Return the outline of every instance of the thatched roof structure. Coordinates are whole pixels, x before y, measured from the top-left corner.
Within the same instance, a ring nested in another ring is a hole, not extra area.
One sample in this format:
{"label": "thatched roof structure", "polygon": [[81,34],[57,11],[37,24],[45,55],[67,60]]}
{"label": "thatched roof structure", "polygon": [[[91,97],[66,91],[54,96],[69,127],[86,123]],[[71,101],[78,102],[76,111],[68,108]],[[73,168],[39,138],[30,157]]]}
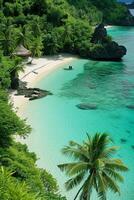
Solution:
{"label": "thatched roof structure", "polygon": [[27,57],[31,56],[31,52],[22,45],[21,45],[19,46],[18,46],[13,54],[17,56],[23,57]]}

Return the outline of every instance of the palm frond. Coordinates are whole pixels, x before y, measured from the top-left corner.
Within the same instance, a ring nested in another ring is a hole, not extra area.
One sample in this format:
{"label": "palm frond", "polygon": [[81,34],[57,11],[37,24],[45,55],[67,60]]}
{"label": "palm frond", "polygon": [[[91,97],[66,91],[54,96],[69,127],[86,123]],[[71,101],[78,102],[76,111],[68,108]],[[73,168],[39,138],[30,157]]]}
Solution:
{"label": "palm frond", "polygon": [[80,148],[82,149],[75,148],[69,147],[71,146],[67,146],[63,148],[62,151],[63,154],[69,157],[71,157],[75,160],[88,161],[89,160],[88,155],[88,151],[87,153],[86,149],[82,148],[84,149]]}
{"label": "palm frond", "polygon": [[74,167],[72,167],[72,170],[71,168],[68,174],[69,176],[80,173],[81,172],[89,173],[88,172],[88,171],[90,168],[90,164],[82,162],[77,163],[79,164],[74,165]]}
{"label": "palm frond", "polygon": [[81,173],[80,173],[77,175],[68,180],[65,184],[65,187],[67,191],[71,190],[72,189],[81,183],[81,182],[84,178],[85,177],[85,173],[83,172]]}
{"label": "palm frond", "polygon": [[110,159],[112,160],[107,160],[105,166],[107,167],[105,168],[116,169],[118,171],[125,171],[123,172],[128,171],[128,169],[126,165],[124,165],[124,163],[119,159]]}
{"label": "palm frond", "polygon": [[104,171],[103,173],[103,177],[105,180],[106,183],[107,181],[107,185],[109,189],[115,193],[118,193],[120,196],[120,191],[119,187],[116,183],[116,181],[109,176],[108,177],[108,173],[107,175]]}
{"label": "palm frond", "polygon": [[98,133],[96,133],[95,136],[94,136],[90,138],[89,139],[89,144],[88,142],[90,156],[91,158],[89,159],[94,160],[100,157],[104,157],[103,156],[105,150],[108,146],[111,141],[111,139],[107,133],[102,133],[104,134]]}
{"label": "palm frond", "polygon": [[119,173],[112,169],[105,169],[106,173],[112,178],[113,178],[118,181],[121,182],[125,181],[124,180],[124,179]]}
{"label": "palm frond", "polygon": [[58,167],[62,170],[60,171],[65,171],[68,176],[72,176],[77,174],[83,172],[87,173],[90,168],[90,164],[89,164],[85,162],[76,162],[78,163],[75,162],[73,163],[67,163],[58,165]]}
{"label": "palm frond", "polygon": [[83,148],[83,146],[76,142],[71,140],[70,142],[69,140],[69,145],[70,147],[74,147],[74,146],[78,148]]}
{"label": "palm frond", "polygon": [[101,200],[106,200],[106,193],[104,192],[98,192],[98,198]]}
{"label": "palm frond", "polygon": [[102,193],[100,192],[105,193],[106,192],[107,186],[105,180],[104,178],[103,180],[103,177],[101,173],[98,173],[96,177],[98,181],[98,188],[97,188],[99,193]]}
{"label": "palm frond", "polygon": [[106,148],[105,148],[99,157],[102,158],[109,158],[113,156],[113,154],[115,154],[119,148],[118,146],[114,146]]}

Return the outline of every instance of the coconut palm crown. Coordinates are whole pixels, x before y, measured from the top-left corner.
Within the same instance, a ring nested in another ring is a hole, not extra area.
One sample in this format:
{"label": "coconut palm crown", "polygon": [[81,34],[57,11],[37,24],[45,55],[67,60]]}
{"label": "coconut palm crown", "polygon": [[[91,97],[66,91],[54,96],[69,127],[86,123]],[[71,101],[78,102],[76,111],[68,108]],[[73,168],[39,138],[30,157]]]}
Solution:
{"label": "coconut palm crown", "polygon": [[58,165],[61,171],[64,171],[70,178],[65,184],[66,190],[70,190],[79,185],[81,186],[79,190],[73,200],[79,199],[80,200],[90,200],[91,196],[92,190],[95,189],[97,193],[100,200],[106,200],[106,193],[109,189],[115,193],[120,193],[120,189],[117,182],[123,182],[123,178],[119,172],[123,172],[129,170],[120,159],[111,158],[115,154],[118,148],[119,147],[113,146],[108,146],[112,141],[108,134],[104,133],[100,134],[101,133],[97,133],[91,137],[88,135],[87,141],[83,142],[82,145],[73,141],[70,141],[68,146],[66,146],[62,149],[62,153],[68,156],[73,158],[74,162],[62,164]]}

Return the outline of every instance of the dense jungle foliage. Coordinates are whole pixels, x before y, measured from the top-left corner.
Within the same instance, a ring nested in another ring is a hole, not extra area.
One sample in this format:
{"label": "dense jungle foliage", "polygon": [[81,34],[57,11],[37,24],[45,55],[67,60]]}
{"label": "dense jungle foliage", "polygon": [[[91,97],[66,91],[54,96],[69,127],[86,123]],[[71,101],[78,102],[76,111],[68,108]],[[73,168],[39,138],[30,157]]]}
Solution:
{"label": "dense jungle foliage", "polygon": [[88,56],[88,52],[92,46],[91,41],[92,27],[98,24],[102,21],[107,24],[117,24],[123,19],[127,17],[128,13],[127,7],[123,5],[116,2],[116,0],[52,0],[10,0],[0,0],[0,5],[1,9],[0,16],[0,46],[5,56],[11,55],[17,46],[21,44],[32,51],[33,56],[40,56],[42,52],[42,54],[55,54],[61,52],[66,52],[78,54],[82,56]]}
{"label": "dense jungle foliage", "polygon": [[19,71],[23,69],[20,58],[15,57],[13,53],[18,46],[22,45],[31,51],[33,56],[39,56],[42,54],[55,54],[61,52],[75,53],[85,57],[87,56],[90,48],[95,49],[90,42],[92,31],[92,27],[101,22],[117,24],[120,19],[126,16],[127,11],[126,7],[120,4],[117,4],[115,0],[36,0],[0,0],[0,200],[62,200],[66,199],[59,194],[57,183],[55,179],[46,170],[37,168],[36,163],[37,158],[34,153],[30,153],[25,145],[23,145],[14,141],[14,137],[18,136],[26,137],[29,133],[31,129],[26,123],[25,121],[20,119],[13,110],[11,104],[9,104],[7,90],[12,87],[13,81]]}

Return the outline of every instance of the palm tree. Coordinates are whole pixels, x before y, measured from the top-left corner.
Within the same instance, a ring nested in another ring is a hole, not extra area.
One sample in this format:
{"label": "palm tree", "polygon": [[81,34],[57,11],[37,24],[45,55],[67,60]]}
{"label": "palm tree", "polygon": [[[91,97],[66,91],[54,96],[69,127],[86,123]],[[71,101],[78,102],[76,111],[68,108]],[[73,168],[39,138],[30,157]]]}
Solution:
{"label": "palm tree", "polygon": [[11,18],[7,19],[3,17],[3,20],[1,24],[0,25],[0,45],[2,50],[3,48],[3,52],[5,56],[7,56],[11,55],[11,54],[13,51],[15,47],[15,43],[14,32],[15,28],[14,30],[14,24],[13,26],[11,19],[9,19]]}
{"label": "palm tree", "polygon": [[75,200],[79,197],[80,200],[90,200],[91,198],[91,194],[93,189],[95,189],[98,195],[99,199],[104,200],[106,200],[106,193],[109,189],[115,193],[119,193],[120,195],[120,189],[118,185],[117,186],[117,182],[123,182],[123,178],[120,174],[119,172],[127,171],[128,169],[121,160],[117,159],[112,159],[111,156],[116,152],[118,148],[115,146],[109,146],[111,139],[108,134],[104,133],[103,134],[97,133],[92,137],[91,138],[88,134],[88,140],[84,142],[83,143],[82,145],[73,141],[70,141],[68,146],[65,146],[62,151],[63,155],[71,156],[74,160],[75,161],[71,163],[61,164],[57,166],[62,170],[60,171],[65,171],[66,173],[70,178],[65,184],[66,190],[70,190],[77,186],[81,183],[81,186],[74,199]]}
{"label": "palm tree", "polygon": [[32,40],[30,41],[32,41],[29,47],[30,51],[31,51],[33,57],[40,57],[42,53],[43,46],[42,39],[41,37],[35,37],[37,38],[32,38]]}

